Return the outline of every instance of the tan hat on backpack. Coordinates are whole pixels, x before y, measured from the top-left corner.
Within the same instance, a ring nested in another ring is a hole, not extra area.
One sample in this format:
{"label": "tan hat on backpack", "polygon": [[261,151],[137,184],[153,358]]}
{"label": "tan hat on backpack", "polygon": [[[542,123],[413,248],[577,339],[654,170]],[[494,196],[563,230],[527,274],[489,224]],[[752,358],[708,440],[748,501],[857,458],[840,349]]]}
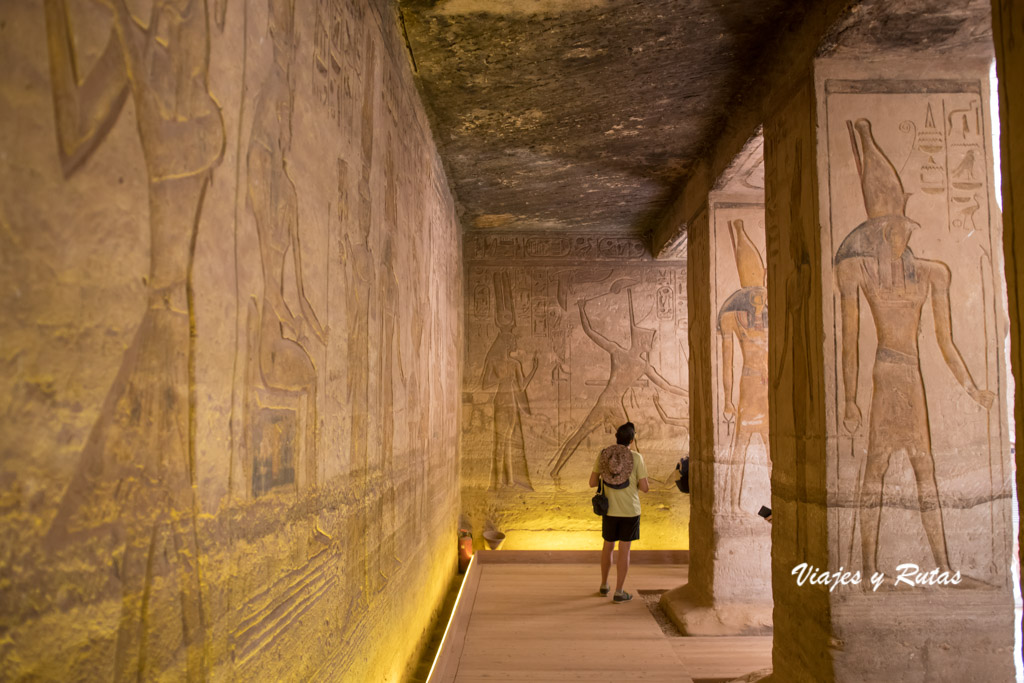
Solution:
{"label": "tan hat on backpack", "polygon": [[633,453],[627,446],[616,444],[602,450],[600,456],[600,471],[601,477],[607,485],[620,489],[629,479],[634,467]]}

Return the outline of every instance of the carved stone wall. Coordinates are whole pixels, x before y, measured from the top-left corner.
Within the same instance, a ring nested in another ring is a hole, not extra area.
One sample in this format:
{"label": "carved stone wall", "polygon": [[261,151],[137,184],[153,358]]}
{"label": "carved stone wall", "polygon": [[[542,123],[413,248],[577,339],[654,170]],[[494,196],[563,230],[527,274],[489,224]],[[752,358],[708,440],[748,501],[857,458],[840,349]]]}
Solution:
{"label": "carved stone wall", "polygon": [[643,521],[639,548],[686,547],[687,499],[674,487],[674,466],[687,451],[688,419],[685,263],[680,260],[653,261],[642,241],[598,235],[470,233],[465,239],[466,285],[466,354],[463,381],[463,508],[470,524],[479,532],[493,526],[507,534],[506,548],[591,548],[600,542],[600,523],[589,508],[588,479],[599,449],[614,442],[614,429],[629,419],[637,425],[637,450],[643,454],[652,480],[652,493],[643,497]]}
{"label": "carved stone wall", "polygon": [[0,326],[3,459],[0,469],[3,629],[0,664],[8,677],[55,680],[311,680],[398,680],[416,655],[454,567],[463,299],[458,229],[451,197],[415,88],[393,10],[383,1],[198,0],[100,4],[48,0],[2,6],[0,100],[5,119],[0,141],[0,280],[9,299]]}
{"label": "carved stone wall", "polygon": [[[835,287],[827,308],[838,318],[832,410],[839,425],[834,486],[839,497],[854,493],[864,475],[853,467],[877,448],[885,456],[902,450],[930,452],[943,510],[935,528],[944,530],[950,561],[975,578],[1000,584],[1008,578],[1004,564],[1011,550],[1009,507],[1011,479],[1007,459],[1005,336],[1006,330],[1001,267],[992,261],[1002,247],[992,177],[991,135],[985,79],[895,82],[824,77],[825,125],[830,158],[826,203]],[[921,490],[905,466],[888,475],[885,510],[907,518],[889,522],[898,528],[914,525]],[[934,549],[919,535],[912,544],[877,539],[878,564],[899,560],[931,562]],[[863,538],[863,519],[840,514],[836,521],[849,533]],[[965,542],[970,530],[982,526],[993,531],[986,548]],[[902,227],[872,224],[891,210],[912,220]],[[863,560],[869,548],[859,546],[843,563],[850,567]],[[902,271],[884,272],[901,246]],[[885,404],[893,390],[899,405]],[[863,189],[856,173],[862,167]]]}

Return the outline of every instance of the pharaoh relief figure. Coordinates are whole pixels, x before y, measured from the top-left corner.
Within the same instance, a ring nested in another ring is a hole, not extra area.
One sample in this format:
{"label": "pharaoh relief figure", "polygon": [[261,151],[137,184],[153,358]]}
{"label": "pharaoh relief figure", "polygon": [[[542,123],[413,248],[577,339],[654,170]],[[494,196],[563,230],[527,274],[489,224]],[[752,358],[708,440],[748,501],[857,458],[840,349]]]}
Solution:
{"label": "pharaoh relief figure", "polygon": [[[65,0],[45,0],[44,5],[59,154],[65,178],[73,175],[101,144],[131,97],[139,143],[148,181],[150,264],[146,285],[146,308],[107,395],[48,534],[47,545],[57,552],[78,535],[93,545],[102,537],[117,545],[111,556],[123,598],[114,657],[114,680],[152,679],[159,673],[182,680],[208,679],[203,580],[200,575],[195,462],[195,362],[191,323],[195,312],[191,270],[204,198],[223,155],[225,136],[221,110],[208,88],[209,11],[205,0],[154,0],[139,14],[124,0],[108,0],[110,29],[106,44],[87,71],[81,70],[71,13]],[[93,527],[79,528],[81,519],[97,520]]]}
{"label": "pharaoh relief figure", "polygon": [[[650,355],[654,346],[656,330],[640,327],[637,323],[633,305],[632,289],[627,289],[630,318],[630,346],[626,348],[604,336],[595,329],[586,311],[587,300],[580,299],[577,303],[580,313],[582,329],[589,338],[610,356],[610,374],[605,386],[588,414],[563,444],[556,455],[551,475],[557,486],[561,471],[586,437],[602,426],[614,433],[616,426],[631,420],[625,405],[628,392],[645,376],[658,388],[669,393],[685,397],[689,395],[686,389],[673,385],[660,375],[651,362]],[[613,293],[618,293],[613,284]]]}
{"label": "pharaoh relief figure", "polygon": [[[731,467],[730,502],[733,511],[739,511],[748,451],[753,437],[758,435],[770,459],[768,436],[768,325],[767,292],[765,285],[765,269],[761,255],[745,231],[742,219],[727,222],[741,287],[725,300],[718,315],[718,330],[722,345],[723,414],[726,421],[735,423],[730,451],[730,464],[740,463],[739,474]],[[734,339],[739,341],[742,364],[738,400],[733,402],[734,378]]]}
{"label": "pharaoh relief figure", "polygon": [[480,387],[485,391],[493,390],[493,422],[494,440],[490,484],[491,489],[516,487],[533,491],[528,470],[522,426],[522,416],[532,414],[526,391],[538,368],[538,357],[533,357],[531,370],[524,374],[517,343],[515,315],[509,272],[494,273],[495,303],[495,317],[498,333],[485,358]]}
{"label": "pharaoh relief figure", "polygon": [[866,298],[877,333],[877,345],[872,370],[872,386],[866,462],[858,500],[864,573],[877,571],[883,481],[895,454],[906,453],[915,476],[922,522],[936,565],[942,572],[951,570],[937,485],[919,343],[923,306],[930,301],[936,338],[945,363],[969,396],[986,410],[992,406],[995,394],[977,387],[952,337],[950,298],[951,271],[945,263],[918,258],[907,245],[919,224],[906,216],[907,195],[896,169],[875,141],[869,120],[862,119],[848,124],[868,219],[849,233],[837,250],[834,259],[841,309],[841,356],[845,401],[843,424],[852,435],[858,431],[862,417],[857,401],[860,354],[860,293]]}

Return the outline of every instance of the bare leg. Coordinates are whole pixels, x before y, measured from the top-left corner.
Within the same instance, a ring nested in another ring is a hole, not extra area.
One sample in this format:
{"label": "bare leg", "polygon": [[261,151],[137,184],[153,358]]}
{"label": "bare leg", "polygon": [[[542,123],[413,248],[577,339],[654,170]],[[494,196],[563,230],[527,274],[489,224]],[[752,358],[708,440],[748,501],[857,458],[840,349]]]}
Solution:
{"label": "bare leg", "polygon": [[496,398],[494,405],[494,445],[492,463],[492,489],[502,488],[511,485],[511,462],[509,453],[511,440],[515,424],[511,422],[510,411],[504,400],[500,401]]}
{"label": "bare leg", "polygon": [[296,473],[296,485],[300,484],[306,488],[316,486],[318,478],[319,463],[317,457],[317,441],[316,437],[317,427],[316,386],[315,381],[308,386],[306,393],[306,413],[305,417],[306,427],[306,434],[303,452],[306,466],[305,481],[300,483],[298,472],[298,463],[293,463]]}
{"label": "bare leg", "polygon": [[625,579],[629,568],[630,558],[630,550],[631,542],[619,541],[618,545],[617,564],[617,577],[616,592],[622,592]]}
{"label": "bare leg", "polygon": [[919,504],[923,525],[936,563],[941,571],[949,571],[950,569],[943,522],[934,471],[934,464],[930,452],[914,450],[910,454],[910,460],[917,483]]}
{"label": "bare leg", "polygon": [[515,425],[513,422],[505,435],[502,451],[502,473],[503,485],[511,487],[514,483],[514,478],[512,464],[512,456],[513,442],[515,435]]}
{"label": "bare leg", "polygon": [[771,466],[771,453],[769,445],[769,436],[767,430],[763,431],[758,431],[757,434],[759,434],[766,454],[767,460],[769,467]]}
{"label": "bare leg", "polygon": [[601,425],[600,412],[596,409],[591,411],[581,424],[560,450],[558,456],[557,461],[551,472],[551,477],[558,477],[562,468],[564,467],[579,445],[587,436]]}
{"label": "bare leg", "polygon": [[610,571],[612,551],[614,547],[614,542],[605,541],[602,549],[601,560],[601,585],[603,586],[608,584],[608,576]]}
{"label": "bare leg", "polygon": [[877,571],[877,544],[879,529],[884,476],[888,468],[889,459],[891,454],[874,453],[869,450],[859,504],[861,520],[861,533],[864,573],[869,575]]}

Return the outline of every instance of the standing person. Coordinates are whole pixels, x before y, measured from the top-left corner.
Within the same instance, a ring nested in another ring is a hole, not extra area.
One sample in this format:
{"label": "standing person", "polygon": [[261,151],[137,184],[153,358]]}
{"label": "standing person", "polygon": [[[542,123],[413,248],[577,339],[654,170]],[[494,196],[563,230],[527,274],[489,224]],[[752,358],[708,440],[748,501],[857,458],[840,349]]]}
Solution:
{"label": "standing person", "polygon": [[609,502],[608,513],[602,517],[602,536],[604,540],[601,559],[602,582],[600,588],[600,595],[607,595],[610,590],[608,579],[611,563],[611,557],[616,541],[619,545],[617,560],[616,588],[613,598],[614,603],[628,602],[633,596],[622,589],[629,566],[631,542],[638,539],[641,509],[638,491],[649,492],[648,474],[642,456],[629,448],[635,437],[635,426],[629,421],[616,429],[616,445],[605,448],[598,457],[590,477],[589,485],[596,488],[603,479],[605,492]]}

